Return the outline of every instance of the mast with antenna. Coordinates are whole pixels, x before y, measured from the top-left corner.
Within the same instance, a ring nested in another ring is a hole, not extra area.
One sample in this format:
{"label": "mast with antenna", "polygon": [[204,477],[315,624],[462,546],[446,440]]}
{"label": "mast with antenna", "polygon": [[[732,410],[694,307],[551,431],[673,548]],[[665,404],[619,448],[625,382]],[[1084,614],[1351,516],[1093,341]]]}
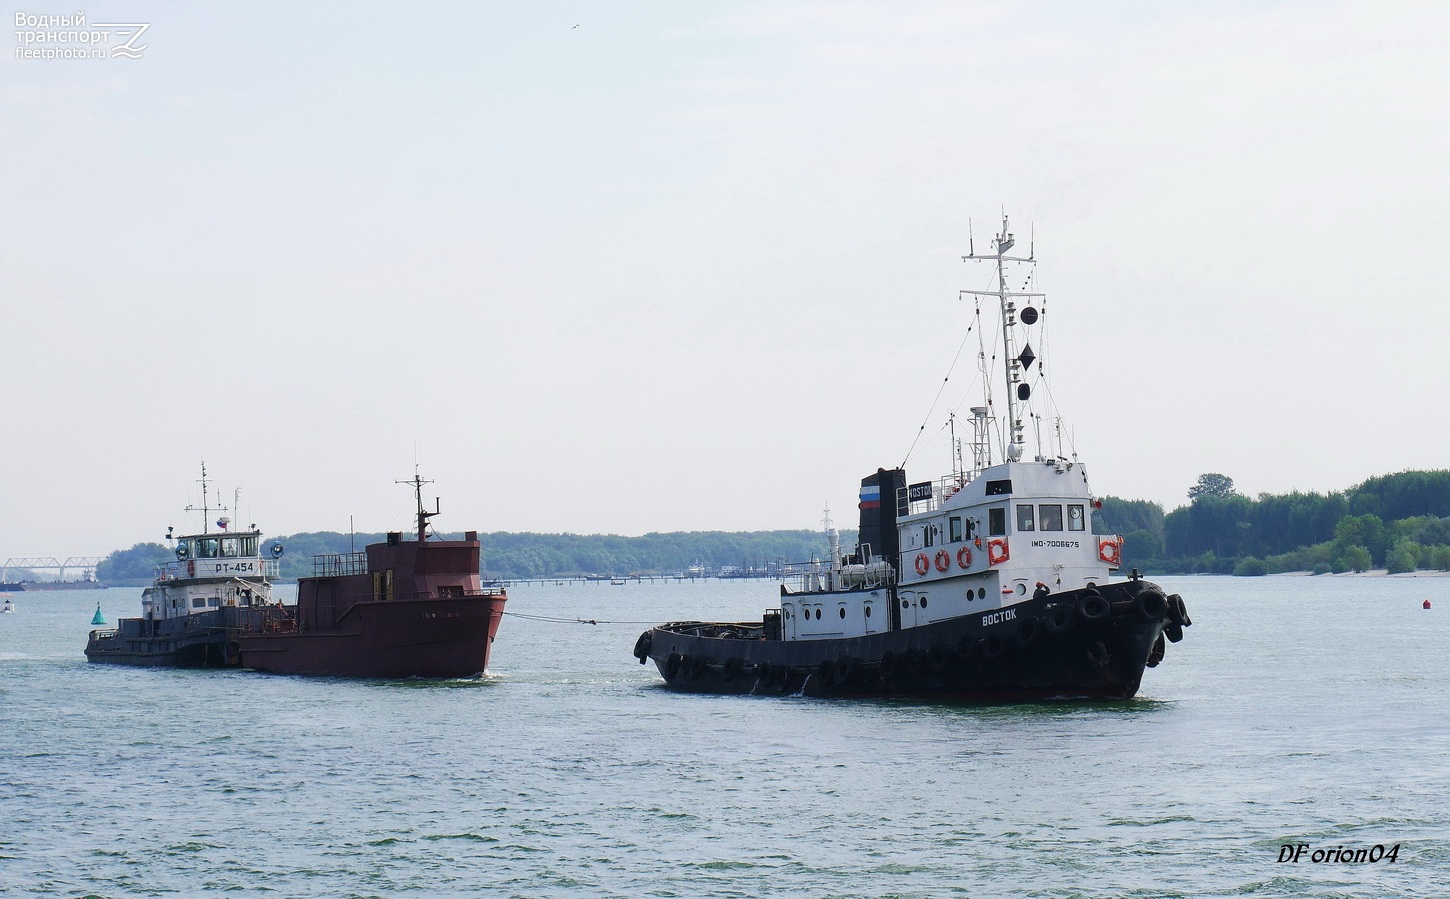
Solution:
{"label": "mast with antenna", "polygon": [[421,487],[425,484],[431,484],[435,481],[422,479],[415,462],[415,478],[408,480],[400,480],[395,483],[415,486],[415,493],[417,513],[418,542],[426,542],[426,531],[428,519],[441,513],[441,504],[437,505],[435,511],[429,512],[424,510],[421,499]]}
{"label": "mast with antenna", "polygon": [[1009,291],[1005,275],[1005,262],[1035,263],[1035,246],[1030,246],[1029,257],[1014,257],[1007,255],[1015,244],[1015,237],[1010,230],[1009,219],[1004,212],[1001,231],[993,240],[994,253],[981,255],[970,252],[962,260],[990,260],[996,263],[998,287],[997,291],[960,290],[960,294],[998,297],[1003,326],[1003,345],[1007,395],[1007,427],[1005,456],[1008,461],[1018,461],[1022,456],[1024,439],[1019,404],[1027,399],[1025,385],[1021,384],[1023,365],[1017,355],[1014,327],[1017,323],[1015,299],[1046,296],[1042,293]]}
{"label": "mast with antenna", "polygon": [[[201,463],[201,477],[200,482],[202,486],[203,498],[203,503],[200,509],[191,505],[184,508],[186,512],[202,511],[203,515],[203,536],[209,533],[210,514],[208,485],[204,458]],[[227,507],[219,505],[215,511],[228,511]]]}

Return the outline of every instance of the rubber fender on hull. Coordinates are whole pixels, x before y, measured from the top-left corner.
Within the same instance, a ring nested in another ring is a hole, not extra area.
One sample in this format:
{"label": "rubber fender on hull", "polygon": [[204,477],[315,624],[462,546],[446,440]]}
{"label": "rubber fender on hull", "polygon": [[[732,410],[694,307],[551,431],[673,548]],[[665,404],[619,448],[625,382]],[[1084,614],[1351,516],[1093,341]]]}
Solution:
{"label": "rubber fender on hull", "polygon": [[1019,619],[1015,636],[1018,646],[1025,648],[1034,644],[1041,635],[1042,629],[1039,619],[1034,616],[1027,615]]}
{"label": "rubber fender on hull", "polygon": [[960,656],[965,659],[971,659],[977,650],[978,646],[978,640],[970,635],[964,635],[957,642],[957,651]]}
{"label": "rubber fender on hull", "polygon": [[1076,616],[1075,611],[1072,606],[1064,604],[1056,607],[1051,614],[1045,618],[1046,629],[1050,634],[1058,635],[1068,632],[1073,626]]}
{"label": "rubber fender on hull", "polygon": [[1167,597],[1169,608],[1170,620],[1175,624],[1185,627],[1191,626],[1192,622],[1188,614],[1185,603],[1181,596],[1175,593]]}
{"label": "rubber fender on hull", "polygon": [[672,653],[667,657],[664,668],[664,674],[667,679],[673,679],[679,672],[683,659],[679,653]]}
{"label": "rubber fender on hull", "polygon": [[1164,634],[1160,633],[1152,647],[1146,662],[1146,667],[1151,668],[1155,667],[1164,659],[1166,652],[1166,645],[1164,639]]}
{"label": "rubber fender on hull", "polygon": [[1168,616],[1168,603],[1166,597],[1160,592],[1156,590],[1145,590],[1137,595],[1134,600],[1134,608],[1141,619],[1149,622],[1162,620]]}
{"label": "rubber fender on hull", "polygon": [[951,660],[951,650],[944,645],[938,644],[933,646],[927,651],[926,658],[927,663],[931,671],[939,673],[945,669]]}
{"label": "rubber fender on hull", "polygon": [[1085,622],[1093,623],[1105,620],[1111,612],[1111,607],[1108,601],[1099,593],[1095,591],[1087,591],[1082,598],[1078,606],[1078,613]]}
{"label": "rubber fender on hull", "polygon": [[689,677],[693,680],[698,680],[706,673],[707,667],[707,661],[705,657],[701,656],[690,657],[688,669]]}
{"label": "rubber fender on hull", "polygon": [[733,681],[740,672],[742,663],[738,657],[730,657],[725,663],[723,667],[723,679],[727,682]]}
{"label": "rubber fender on hull", "polygon": [[999,633],[994,632],[989,634],[984,639],[981,645],[983,656],[987,659],[996,659],[1003,655],[1007,648],[1007,643]]}
{"label": "rubber fender on hull", "polygon": [[1166,635],[1169,642],[1178,643],[1183,639],[1184,635],[1182,626],[1170,623],[1165,629],[1163,633]]}
{"label": "rubber fender on hull", "polygon": [[837,659],[832,667],[832,680],[835,685],[843,685],[849,681],[855,672],[855,664],[850,658],[842,657]]}
{"label": "rubber fender on hull", "polygon": [[652,646],[652,633],[646,630],[638,639],[634,648],[634,656],[639,660],[640,664],[645,664]]}

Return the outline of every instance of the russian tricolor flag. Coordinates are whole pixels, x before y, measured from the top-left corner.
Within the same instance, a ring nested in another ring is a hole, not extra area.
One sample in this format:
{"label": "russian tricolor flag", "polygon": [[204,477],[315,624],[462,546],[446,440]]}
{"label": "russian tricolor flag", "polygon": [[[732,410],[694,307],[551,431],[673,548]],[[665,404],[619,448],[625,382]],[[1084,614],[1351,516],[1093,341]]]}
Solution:
{"label": "russian tricolor flag", "polygon": [[862,487],[859,496],[860,500],[859,509],[875,509],[880,507],[880,487],[876,485]]}

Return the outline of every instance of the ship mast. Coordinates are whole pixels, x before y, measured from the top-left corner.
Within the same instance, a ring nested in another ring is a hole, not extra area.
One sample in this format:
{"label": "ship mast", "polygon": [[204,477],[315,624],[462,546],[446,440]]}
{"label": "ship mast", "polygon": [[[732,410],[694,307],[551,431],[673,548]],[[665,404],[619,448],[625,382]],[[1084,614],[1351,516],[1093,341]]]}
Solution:
{"label": "ship mast", "polygon": [[974,253],[974,247],[969,247],[969,254],[962,257],[964,261],[973,260],[993,260],[996,264],[998,289],[994,291],[960,290],[960,294],[998,297],[1002,324],[1004,363],[1007,390],[1008,430],[1005,457],[1007,461],[1019,461],[1023,452],[1023,425],[1018,405],[1028,397],[1020,394],[1023,364],[1016,351],[1014,327],[1017,323],[1015,300],[1019,298],[1042,297],[1042,293],[1009,291],[1005,274],[1005,262],[1036,263],[1031,248],[1027,258],[1006,255],[1015,244],[1015,238],[1010,229],[1008,218],[1004,212],[1001,231],[993,240],[994,253],[979,255]]}
{"label": "ship mast", "polygon": [[[201,463],[201,477],[200,482],[202,486],[203,498],[203,504],[199,511],[203,513],[203,535],[209,534],[210,513],[206,472],[204,458]],[[195,506],[188,505],[184,510],[190,512],[198,511]],[[227,507],[220,505],[216,511],[228,511]]]}
{"label": "ship mast", "polygon": [[414,486],[417,512],[418,542],[426,542],[426,530],[428,518],[441,513],[441,504],[437,507],[439,511],[429,512],[424,510],[421,499],[421,487],[425,484],[435,483],[431,480],[422,479],[415,464],[415,475],[414,479],[395,481],[399,484],[406,484]]}

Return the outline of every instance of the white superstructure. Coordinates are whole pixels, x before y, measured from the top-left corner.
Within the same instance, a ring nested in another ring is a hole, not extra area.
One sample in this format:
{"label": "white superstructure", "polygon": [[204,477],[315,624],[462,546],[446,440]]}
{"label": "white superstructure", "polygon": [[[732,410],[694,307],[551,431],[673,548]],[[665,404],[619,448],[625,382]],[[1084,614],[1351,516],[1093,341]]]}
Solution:
{"label": "white superstructure", "polygon": [[1092,517],[1099,505],[1089,488],[1085,468],[1075,457],[1038,454],[1027,460],[1023,413],[1033,393],[1027,375],[1037,358],[1027,332],[1043,315],[1031,302],[1044,297],[1043,293],[1009,290],[1007,263],[1035,264],[1035,258],[1008,256],[1015,243],[1005,215],[991,255],[968,254],[963,260],[986,260],[996,263],[996,291],[963,290],[966,295],[996,297],[999,302],[1006,408],[1000,424],[994,418],[985,347],[982,351],[985,403],[972,409],[971,466],[966,466],[953,432],[953,473],[933,481],[900,485],[896,490],[862,486],[862,510],[892,504],[897,547],[894,559],[880,558],[881,549],[863,542],[854,556],[843,558],[828,524],[832,547],[830,563],[805,575],[802,591],[781,596],[782,637],[787,640],[840,639],[915,627],[975,614],[984,615],[983,624],[1013,618],[1012,606],[1035,597],[1105,584],[1120,563],[1121,537],[1093,534]]}

